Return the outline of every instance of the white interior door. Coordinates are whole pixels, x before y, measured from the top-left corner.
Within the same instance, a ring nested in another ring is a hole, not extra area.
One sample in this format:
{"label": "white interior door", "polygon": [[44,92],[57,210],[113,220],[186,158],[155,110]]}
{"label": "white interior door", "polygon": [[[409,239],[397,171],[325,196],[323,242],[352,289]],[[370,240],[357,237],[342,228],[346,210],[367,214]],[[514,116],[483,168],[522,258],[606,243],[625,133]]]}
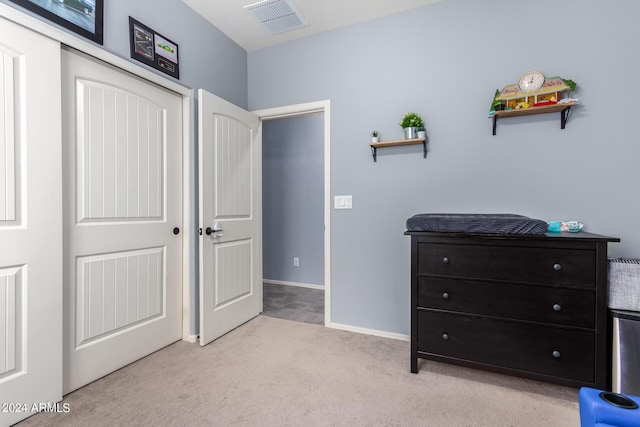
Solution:
{"label": "white interior door", "polygon": [[0,148],[0,405],[0,425],[10,425],[36,412],[39,403],[56,402],[62,399],[62,231],[61,168],[60,79],[60,47],[57,43],[0,17]]}
{"label": "white interior door", "polygon": [[182,103],[179,95],[115,68],[77,53],[62,50],[63,108],[65,234],[64,239],[65,316],[64,393],[69,392],[180,339],[182,322],[182,154]]}
{"label": "white interior door", "polygon": [[262,309],[262,229],[261,206],[261,133],[257,116],[203,90],[199,90],[199,157],[200,199],[200,344],[205,345],[259,314]]}

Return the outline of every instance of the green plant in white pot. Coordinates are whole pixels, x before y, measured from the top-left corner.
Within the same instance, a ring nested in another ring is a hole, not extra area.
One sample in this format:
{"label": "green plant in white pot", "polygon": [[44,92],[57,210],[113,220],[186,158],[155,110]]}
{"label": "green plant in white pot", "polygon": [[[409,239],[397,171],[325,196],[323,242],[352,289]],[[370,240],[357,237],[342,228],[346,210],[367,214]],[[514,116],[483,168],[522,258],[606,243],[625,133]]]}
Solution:
{"label": "green plant in white pot", "polygon": [[370,134],[371,138],[371,142],[379,142],[379,131],[375,130],[373,130]]}
{"label": "green plant in white pot", "polygon": [[423,127],[424,125],[422,118],[417,114],[413,112],[408,112],[403,118],[400,125],[403,128],[405,139],[417,139],[417,127]]}

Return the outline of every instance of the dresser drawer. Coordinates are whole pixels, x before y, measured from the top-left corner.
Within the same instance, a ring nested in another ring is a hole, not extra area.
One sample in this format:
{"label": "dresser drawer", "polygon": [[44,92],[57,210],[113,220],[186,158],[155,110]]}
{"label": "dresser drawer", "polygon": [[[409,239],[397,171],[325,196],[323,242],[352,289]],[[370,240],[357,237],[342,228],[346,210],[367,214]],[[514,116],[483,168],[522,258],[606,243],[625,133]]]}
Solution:
{"label": "dresser drawer", "polygon": [[594,352],[594,333],[588,332],[546,327],[460,315],[447,314],[422,310],[418,310],[417,353],[440,355],[467,361],[525,371],[589,383],[593,383],[595,375]]}
{"label": "dresser drawer", "polygon": [[591,250],[510,246],[476,245],[429,243],[420,243],[418,247],[418,274],[468,278],[478,278],[516,282],[544,283],[588,287],[595,287],[595,277],[596,253]]}
{"label": "dresser drawer", "polygon": [[418,288],[417,303],[418,307],[439,309],[444,310],[554,324],[591,328],[595,327],[595,292],[588,290],[578,290],[513,284],[507,283],[480,282],[461,279],[448,279],[422,276],[418,280]]}

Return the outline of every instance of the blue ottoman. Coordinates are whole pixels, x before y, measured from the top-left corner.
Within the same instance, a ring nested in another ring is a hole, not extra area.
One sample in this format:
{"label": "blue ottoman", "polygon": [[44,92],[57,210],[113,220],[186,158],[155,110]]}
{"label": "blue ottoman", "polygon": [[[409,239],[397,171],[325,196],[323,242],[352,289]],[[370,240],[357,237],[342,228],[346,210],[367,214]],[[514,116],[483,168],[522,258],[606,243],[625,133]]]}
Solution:
{"label": "blue ottoman", "polygon": [[590,388],[584,387],[579,390],[579,402],[581,427],[636,427],[640,426],[640,397],[618,394]]}

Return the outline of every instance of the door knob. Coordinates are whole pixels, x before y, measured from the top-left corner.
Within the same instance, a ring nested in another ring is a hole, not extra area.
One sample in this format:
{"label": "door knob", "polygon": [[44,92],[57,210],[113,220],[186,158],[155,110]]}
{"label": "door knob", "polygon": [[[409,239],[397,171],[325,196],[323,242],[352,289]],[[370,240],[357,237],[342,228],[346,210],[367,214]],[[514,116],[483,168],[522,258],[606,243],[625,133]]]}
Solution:
{"label": "door knob", "polygon": [[[222,235],[223,229],[219,228],[219,227],[218,223],[215,223],[213,228],[209,227],[208,226],[205,230],[205,233],[208,235],[214,235],[214,237],[221,237]],[[216,233],[220,233],[219,235]]]}
{"label": "door knob", "polygon": [[177,227],[174,227],[173,229],[173,233],[174,235],[178,235],[180,231],[181,230]]}

